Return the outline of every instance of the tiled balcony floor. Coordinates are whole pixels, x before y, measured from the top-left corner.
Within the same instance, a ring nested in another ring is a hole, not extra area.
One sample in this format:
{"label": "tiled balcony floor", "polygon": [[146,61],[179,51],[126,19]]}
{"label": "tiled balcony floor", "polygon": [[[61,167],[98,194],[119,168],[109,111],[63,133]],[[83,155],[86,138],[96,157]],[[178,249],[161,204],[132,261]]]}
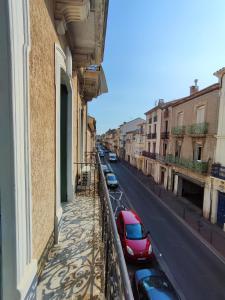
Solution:
{"label": "tiled balcony floor", "polygon": [[78,299],[104,299],[103,294],[103,283],[104,279],[103,274],[104,266],[103,268],[101,233],[99,222],[100,207],[98,198],[86,197],[78,197],[72,202],[64,204],[63,209],[62,223],[59,240],[59,244],[54,246],[49,253],[48,260],[43,270],[37,290],[37,300],[43,300],[51,299],[55,300],[68,299],[73,300]]}

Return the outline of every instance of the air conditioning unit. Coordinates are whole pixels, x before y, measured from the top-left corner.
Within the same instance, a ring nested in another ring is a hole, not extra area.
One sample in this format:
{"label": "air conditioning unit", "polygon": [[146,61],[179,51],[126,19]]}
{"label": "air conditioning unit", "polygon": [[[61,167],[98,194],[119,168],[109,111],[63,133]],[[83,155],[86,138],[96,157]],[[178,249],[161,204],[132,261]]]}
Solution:
{"label": "air conditioning unit", "polygon": [[81,186],[90,186],[91,184],[91,167],[86,165],[82,167],[81,174]]}

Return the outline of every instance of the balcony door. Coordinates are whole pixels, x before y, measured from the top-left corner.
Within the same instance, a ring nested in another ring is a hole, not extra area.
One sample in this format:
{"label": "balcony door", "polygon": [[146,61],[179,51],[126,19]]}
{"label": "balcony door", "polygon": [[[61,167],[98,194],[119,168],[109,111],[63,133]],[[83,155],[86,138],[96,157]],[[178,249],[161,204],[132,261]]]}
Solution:
{"label": "balcony door", "polygon": [[205,106],[201,106],[197,108],[196,117],[196,122],[197,124],[204,123],[205,119]]}

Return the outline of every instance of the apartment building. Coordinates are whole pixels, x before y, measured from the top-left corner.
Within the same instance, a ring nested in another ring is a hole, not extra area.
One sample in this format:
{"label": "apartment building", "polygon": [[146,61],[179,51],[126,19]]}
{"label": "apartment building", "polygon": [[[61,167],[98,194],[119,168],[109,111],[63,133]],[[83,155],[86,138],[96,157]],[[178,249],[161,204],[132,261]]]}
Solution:
{"label": "apartment building", "polygon": [[160,145],[160,136],[161,128],[162,108],[163,104],[164,106],[164,102],[162,99],[158,101],[158,105],[145,113],[146,117],[146,122],[145,126],[146,134],[145,145],[145,149],[143,152],[144,159],[144,163],[142,167],[143,172],[147,175],[149,175],[153,177],[156,182],[158,182],[157,167],[157,162],[156,157],[158,153],[159,155]]}
{"label": "apartment building", "polygon": [[87,155],[88,157],[90,153],[95,152],[96,144],[96,122],[95,118],[89,115],[88,114],[87,127]]}
{"label": "apartment building", "polygon": [[62,212],[62,202],[73,200],[75,184],[79,176],[79,170],[75,162],[83,162],[87,151],[87,111],[88,101],[107,91],[106,81],[101,64],[103,60],[108,4],[108,0],[64,1],[52,0],[46,1],[30,0],[4,1],[0,4],[1,16],[0,21],[1,34],[2,38],[0,60],[2,64],[1,75],[2,87],[0,91],[2,100],[0,113],[1,131],[0,151],[1,163],[0,173],[1,207],[1,276],[0,293],[3,299],[35,299],[37,281],[47,254],[52,245],[58,242],[58,237]]}
{"label": "apartment building", "polygon": [[197,82],[191,87],[189,96],[165,103],[161,99],[157,106],[146,113],[146,121],[147,135],[145,150],[143,154],[145,157],[145,162],[143,170],[147,175],[151,175],[157,183],[163,184],[165,188],[173,191],[176,195],[183,196],[202,209],[204,217],[209,218],[211,208],[210,193],[210,170],[214,157],[216,141],[218,113],[219,109],[219,84],[212,85],[200,91],[198,90]]}
{"label": "apartment building", "polygon": [[131,164],[139,169],[142,169],[143,161],[143,157],[142,152],[144,151],[145,143],[145,122],[141,122],[141,123],[137,125],[137,129],[133,131],[129,132],[126,133],[125,146],[125,160],[126,160]]}
{"label": "apartment building", "polygon": [[126,155],[125,149],[126,147],[126,135],[127,133],[135,130],[138,129],[139,124],[145,121],[141,118],[137,118],[128,122],[125,122],[119,126],[119,136],[120,134],[119,141],[119,156],[121,159],[125,159]]}
{"label": "apartment building", "polygon": [[218,119],[218,125],[217,134],[215,135],[216,139],[216,144],[215,155],[211,171],[211,204],[210,209],[211,215],[210,215],[212,223],[217,223],[225,231],[225,68],[223,68],[213,74],[218,77],[219,82],[220,86],[220,96],[219,111],[217,121]]}

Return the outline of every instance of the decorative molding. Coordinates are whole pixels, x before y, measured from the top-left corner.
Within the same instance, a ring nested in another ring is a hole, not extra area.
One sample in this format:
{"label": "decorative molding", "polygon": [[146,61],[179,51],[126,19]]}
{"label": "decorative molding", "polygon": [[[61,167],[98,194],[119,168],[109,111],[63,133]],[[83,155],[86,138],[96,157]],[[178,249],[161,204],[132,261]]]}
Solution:
{"label": "decorative molding", "polygon": [[[35,276],[37,267],[36,260],[32,259],[32,211],[30,157],[30,150],[29,87],[29,56],[30,46],[29,23],[29,0],[2,1],[4,18],[3,27],[7,33],[7,39],[3,39],[2,50],[7,49],[7,54],[3,53],[4,59],[7,63],[4,73],[6,80],[5,93],[2,103],[2,111],[1,124],[4,131],[5,139],[4,143],[0,148],[3,148],[1,155],[4,161],[4,174],[4,183],[1,187],[1,192],[2,238],[5,242],[2,245],[2,267],[4,271],[2,274],[3,299],[24,299],[30,287]],[[4,149],[8,149],[8,151],[4,153]]]}
{"label": "decorative molding", "polygon": [[90,12],[90,0],[56,0],[55,13],[55,19],[60,20],[64,19],[66,23],[67,24],[73,22],[83,21],[87,19]]}
{"label": "decorative molding", "polygon": [[73,197],[73,189],[72,170],[73,160],[72,162],[73,155],[73,151],[72,147],[73,143],[73,103],[72,98],[73,100],[72,75],[72,58],[71,53],[68,47],[66,51],[66,56],[62,49],[59,45],[55,44],[55,77],[56,99],[56,204],[55,227],[55,242],[58,243],[59,239],[59,226],[62,214],[61,199],[61,191],[60,184],[61,186],[60,171],[60,108],[60,93],[61,83],[63,83],[67,86],[68,92],[68,140],[67,138],[68,143],[67,147],[68,151],[67,156],[67,189],[68,201],[71,201]]}

